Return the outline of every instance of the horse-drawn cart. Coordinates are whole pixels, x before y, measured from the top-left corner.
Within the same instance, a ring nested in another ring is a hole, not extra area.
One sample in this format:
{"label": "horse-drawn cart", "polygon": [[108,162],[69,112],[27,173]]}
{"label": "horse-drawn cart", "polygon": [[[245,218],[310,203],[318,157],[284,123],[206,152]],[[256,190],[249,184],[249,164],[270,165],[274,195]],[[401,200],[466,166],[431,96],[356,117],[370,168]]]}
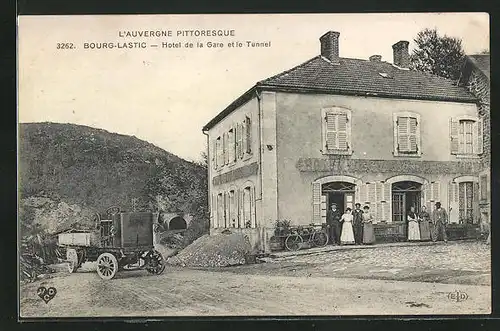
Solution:
{"label": "horse-drawn cart", "polygon": [[92,231],[75,231],[58,234],[58,245],[66,249],[66,259],[68,263],[68,271],[72,273],[76,272],[84,262],[97,262],[97,273],[103,279],[108,280],[113,278],[118,271],[145,269],[150,273],[158,275],[164,271],[165,263],[161,254],[154,249],[153,236],[153,228],[154,214],[147,212],[138,212],[126,213],[115,209],[107,212],[108,219],[102,221],[98,214],[96,218],[96,229]]}

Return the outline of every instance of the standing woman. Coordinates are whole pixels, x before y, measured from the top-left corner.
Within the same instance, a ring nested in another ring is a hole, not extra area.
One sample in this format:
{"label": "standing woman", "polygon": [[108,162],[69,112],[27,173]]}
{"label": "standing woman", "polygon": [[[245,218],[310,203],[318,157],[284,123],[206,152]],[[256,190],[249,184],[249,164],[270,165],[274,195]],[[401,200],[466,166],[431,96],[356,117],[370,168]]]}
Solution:
{"label": "standing woman", "polygon": [[419,241],[420,239],[420,233],[419,224],[417,220],[417,216],[415,212],[415,209],[412,205],[407,215],[408,225],[408,240],[411,241]]}
{"label": "standing woman", "polygon": [[426,241],[431,240],[430,225],[431,222],[430,215],[426,210],[426,206],[422,206],[420,214],[418,216],[419,225],[420,233],[420,238],[422,241]]}
{"label": "standing woman", "polygon": [[340,237],[341,244],[355,244],[354,235],[352,222],[353,220],[353,216],[351,213],[351,208],[347,207],[345,211],[341,218],[342,225],[341,238]]}
{"label": "standing woman", "polygon": [[363,244],[372,244],[375,242],[375,238],[373,222],[373,217],[369,210],[369,206],[365,206],[363,212],[362,217],[363,215]]}

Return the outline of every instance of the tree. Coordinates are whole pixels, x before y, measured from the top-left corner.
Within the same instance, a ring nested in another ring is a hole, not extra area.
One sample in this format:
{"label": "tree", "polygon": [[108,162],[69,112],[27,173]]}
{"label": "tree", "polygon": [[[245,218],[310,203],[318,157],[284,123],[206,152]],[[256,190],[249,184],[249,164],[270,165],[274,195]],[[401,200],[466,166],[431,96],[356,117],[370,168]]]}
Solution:
{"label": "tree", "polygon": [[414,40],[416,47],[413,51],[410,57],[411,64],[411,68],[455,80],[459,78],[461,68],[465,54],[462,45],[461,39],[453,37],[439,35],[437,29],[425,29],[418,33]]}

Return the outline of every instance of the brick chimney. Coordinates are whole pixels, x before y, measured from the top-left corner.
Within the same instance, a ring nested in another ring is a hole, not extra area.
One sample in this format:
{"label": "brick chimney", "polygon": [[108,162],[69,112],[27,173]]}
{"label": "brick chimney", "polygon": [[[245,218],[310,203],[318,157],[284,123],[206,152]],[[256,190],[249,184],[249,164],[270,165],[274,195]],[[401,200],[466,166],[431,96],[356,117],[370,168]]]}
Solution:
{"label": "brick chimney", "polygon": [[369,57],[369,60],[372,62],[381,62],[382,56],[380,55],[373,55]]}
{"label": "brick chimney", "polygon": [[402,68],[409,68],[409,42],[407,41],[403,41],[403,40],[396,43],[392,46],[393,50],[393,61],[394,65],[395,65]]}
{"label": "brick chimney", "polygon": [[329,31],[320,37],[321,49],[321,56],[322,56],[330,61],[335,64],[339,64],[339,37],[340,33],[335,31]]}

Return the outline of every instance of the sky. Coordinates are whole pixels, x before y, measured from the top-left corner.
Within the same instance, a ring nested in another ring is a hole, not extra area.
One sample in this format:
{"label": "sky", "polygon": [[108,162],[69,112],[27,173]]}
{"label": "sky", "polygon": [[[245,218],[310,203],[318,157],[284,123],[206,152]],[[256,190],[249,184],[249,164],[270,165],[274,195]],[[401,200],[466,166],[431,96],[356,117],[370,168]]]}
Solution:
{"label": "sky", "polygon": [[[206,147],[206,139],[201,130],[203,126],[233,101],[257,82],[300,64],[320,54],[319,37],[329,30],[340,32],[339,51],[341,57],[366,59],[373,54],[382,55],[382,60],[392,62],[392,45],[400,40],[410,41],[410,52],[415,46],[413,40],[417,33],[425,28],[436,28],[440,34],[461,38],[466,54],[473,54],[489,48],[489,15],[484,13],[367,14],[181,15],[21,16],[18,20],[18,119],[20,123],[39,122],[71,123],[90,126],[121,134],[133,135],[188,160],[199,160]],[[177,36],[178,30],[233,30],[234,36]],[[171,31],[172,36],[150,37],[121,37],[126,31]],[[85,43],[114,43],[114,49],[85,49]],[[146,48],[117,48],[127,42],[146,42]],[[184,47],[186,42],[193,42],[193,48],[175,48],[161,47],[163,43],[179,43]],[[270,46],[255,48],[246,47],[246,41],[270,42]],[[73,44],[73,49],[58,49],[58,44]],[[223,48],[207,47],[208,42],[224,44]],[[227,47],[230,42],[241,42],[244,47]],[[196,47],[197,42],[204,43],[203,49]]]}

